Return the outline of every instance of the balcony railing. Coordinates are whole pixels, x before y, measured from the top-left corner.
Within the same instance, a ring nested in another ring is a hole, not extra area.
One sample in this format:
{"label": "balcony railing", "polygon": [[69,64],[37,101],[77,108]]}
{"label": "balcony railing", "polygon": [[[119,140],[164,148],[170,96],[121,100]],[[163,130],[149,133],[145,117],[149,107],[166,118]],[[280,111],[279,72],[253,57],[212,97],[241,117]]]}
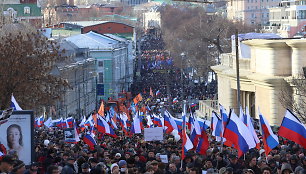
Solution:
{"label": "balcony railing", "polygon": [[[221,65],[228,66],[233,69],[237,68],[236,67],[236,64],[235,55],[234,55],[231,53],[225,53],[227,54],[222,54],[221,57]],[[239,61],[239,69],[250,70],[250,66],[251,60],[250,58],[240,58]]]}
{"label": "balcony railing", "polygon": [[212,111],[214,111],[218,113],[219,113],[219,107],[218,100],[200,100],[199,103],[199,110],[197,110],[197,113],[196,111],[198,117],[210,120],[211,118]]}

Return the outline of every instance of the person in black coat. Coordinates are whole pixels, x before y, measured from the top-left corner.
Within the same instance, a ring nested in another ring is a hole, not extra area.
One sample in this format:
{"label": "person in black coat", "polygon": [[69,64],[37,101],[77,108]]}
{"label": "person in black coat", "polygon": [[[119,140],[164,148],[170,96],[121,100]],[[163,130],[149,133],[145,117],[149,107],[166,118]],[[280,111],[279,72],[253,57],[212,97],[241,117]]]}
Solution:
{"label": "person in black coat", "polygon": [[243,172],[242,171],[243,167],[238,163],[238,157],[236,155],[232,154],[230,156],[229,154],[229,159],[230,163],[229,164],[227,167],[227,168],[230,167],[233,169],[233,173],[235,174],[239,174]]}
{"label": "person in black coat", "polygon": [[67,160],[67,162],[65,166],[63,168],[61,172],[61,174],[76,174],[76,172],[74,166],[75,159],[73,157],[69,157]]}

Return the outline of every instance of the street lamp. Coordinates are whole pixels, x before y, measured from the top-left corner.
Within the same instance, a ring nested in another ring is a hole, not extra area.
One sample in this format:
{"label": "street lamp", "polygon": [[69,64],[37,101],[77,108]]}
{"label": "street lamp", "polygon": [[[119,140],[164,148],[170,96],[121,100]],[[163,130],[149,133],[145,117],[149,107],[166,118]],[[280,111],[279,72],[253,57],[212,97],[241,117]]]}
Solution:
{"label": "street lamp", "polygon": [[181,54],[181,79],[182,93],[182,109],[184,109],[184,98],[185,100],[184,88],[183,73],[183,59],[184,59],[186,55],[183,51]]}

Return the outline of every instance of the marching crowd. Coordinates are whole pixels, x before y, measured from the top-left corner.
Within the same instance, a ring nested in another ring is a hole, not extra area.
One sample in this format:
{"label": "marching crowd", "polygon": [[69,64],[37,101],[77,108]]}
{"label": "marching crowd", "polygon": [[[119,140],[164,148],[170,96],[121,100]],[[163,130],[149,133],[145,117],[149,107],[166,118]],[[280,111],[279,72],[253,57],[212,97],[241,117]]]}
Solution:
{"label": "marching crowd", "polygon": [[[145,141],[143,134],[135,134],[127,136],[122,129],[115,129],[116,137],[97,131],[89,130],[95,134],[94,138],[97,143],[93,146],[84,141],[86,132],[80,132],[80,141],[73,143],[66,143],[64,130],[56,126],[48,127],[44,126],[39,128],[35,128],[34,145],[34,155],[30,164],[25,164],[21,159],[22,154],[18,154],[13,151],[7,151],[4,146],[0,144],[0,174],[103,174],[136,174],[140,173],[151,174],[266,174],[306,174],[306,150],[301,146],[289,140],[279,137],[279,145],[272,149],[270,153],[265,152],[264,144],[262,142],[260,147],[250,149],[247,153],[238,158],[237,150],[233,147],[226,146],[212,135],[211,129],[206,130],[208,137],[209,143],[203,153],[197,153],[197,149],[192,149],[187,152],[182,154],[183,143],[182,141],[183,137],[177,138],[176,134],[164,134],[163,141]],[[150,107],[157,106],[162,102],[168,103],[169,107],[175,112],[181,112],[181,105],[176,104],[168,99],[168,94],[170,93],[171,98],[177,98],[181,101],[189,96],[197,99],[214,98],[207,88],[207,84],[200,84],[188,85],[187,78],[181,79],[180,70],[174,67],[171,59],[167,53],[162,50],[164,46],[162,39],[151,36],[147,36],[141,47],[143,51],[142,56],[141,83],[137,83],[132,88],[134,94],[142,93],[145,99],[151,95],[156,97],[150,103]],[[154,114],[160,114],[161,110],[152,110],[148,112],[157,112]],[[148,120],[142,119],[144,127]],[[158,61],[165,61],[159,65]],[[159,69],[166,71],[155,71]],[[118,121],[116,126],[120,127]],[[184,97],[181,95],[184,90]],[[78,121],[76,125],[80,125]]]}
{"label": "marching crowd", "polygon": [[[293,142],[283,139],[279,136],[279,145],[266,155],[263,147],[256,149],[252,149],[242,157],[238,158],[235,148],[225,146],[220,142],[215,141],[213,136],[209,136],[210,142],[205,155],[200,155],[191,150],[187,153],[182,161],[181,151],[182,145],[181,141],[177,141],[172,135],[165,135],[164,141],[154,141],[148,142],[144,141],[142,134],[136,134],[130,137],[125,136],[122,131],[116,131],[118,137],[114,138],[104,134],[96,133],[97,144],[93,149],[81,140],[75,144],[65,143],[63,130],[55,127],[50,128],[39,128],[35,130],[35,136],[34,140],[35,144],[35,161],[29,165],[25,165],[14,153],[2,156],[0,164],[0,173],[23,174],[60,174],[70,174],[79,173],[83,174],[126,173],[167,174],[196,174],[200,173],[215,174],[287,174],[291,173],[300,174],[306,174],[306,162],[305,149]],[[163,156],[167,156],[166,160]]]}

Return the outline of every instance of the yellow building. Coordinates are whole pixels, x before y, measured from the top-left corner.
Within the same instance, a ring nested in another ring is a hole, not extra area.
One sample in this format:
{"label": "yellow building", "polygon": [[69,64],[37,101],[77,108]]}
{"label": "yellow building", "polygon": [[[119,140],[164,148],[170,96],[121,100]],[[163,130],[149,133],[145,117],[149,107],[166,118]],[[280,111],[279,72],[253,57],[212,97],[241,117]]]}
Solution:
{"label": "yellow building", "polygon": [[[260,112],[266,117],[271,125],[280,125],[286,109],[281,105],[280,101],[281,91],[290,84],[287,83],[292,77],[303,73],[302,67],[306,66],[306,39],[251,39],[241,42],[249,47],[250,54],[250,58],[240,58],[239,61],[240,70],[241,102],[243,108],[248,107],[251,113],[251,116],[258,118],[259,113],[258,108],[260,108]],[[218,102],[222,104],[225,108],[238,108],[237,103],[237,88],[235,54],[231,53],[221,54],[221,64],[211,67],[217,74],[218,78]],[[294,93],[290,94],[294,97]]]}

